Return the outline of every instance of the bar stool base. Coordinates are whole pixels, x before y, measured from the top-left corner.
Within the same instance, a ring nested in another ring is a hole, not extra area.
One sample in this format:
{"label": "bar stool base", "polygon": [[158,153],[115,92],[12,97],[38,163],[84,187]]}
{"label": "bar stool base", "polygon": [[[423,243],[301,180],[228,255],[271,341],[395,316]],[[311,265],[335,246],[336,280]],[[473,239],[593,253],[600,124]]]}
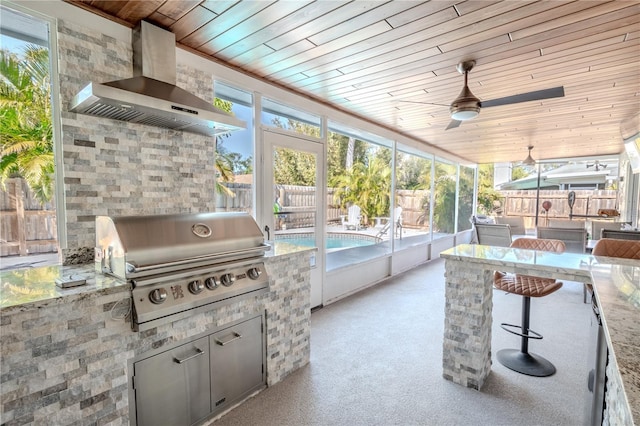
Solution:
{"label": "bar stool base", "polygon": [[497,352],[496,356],[499,362],[506,367],[517,372],[527,375],[539,377],[544,377],[553,375],[557,370],[551,362],[540,356],[535,354],[522,352],[515,349],[504,349]]}

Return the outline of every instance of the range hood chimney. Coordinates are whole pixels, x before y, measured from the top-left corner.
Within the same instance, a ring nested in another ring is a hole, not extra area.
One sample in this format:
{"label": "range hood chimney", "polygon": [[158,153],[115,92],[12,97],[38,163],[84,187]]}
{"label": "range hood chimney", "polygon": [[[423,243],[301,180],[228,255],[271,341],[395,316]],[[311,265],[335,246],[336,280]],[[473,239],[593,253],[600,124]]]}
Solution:
{"label": "range hood chimney", "polygon": [[70,111],[85,114],[211,136],[232,132],[246,128],[246,123],[223,111],[216,108],[210,103],[176,86],[176,74],[175,35],[142,20],[133,33],[133,55],[134,77],[105,83],[89,83],[71,100]]}

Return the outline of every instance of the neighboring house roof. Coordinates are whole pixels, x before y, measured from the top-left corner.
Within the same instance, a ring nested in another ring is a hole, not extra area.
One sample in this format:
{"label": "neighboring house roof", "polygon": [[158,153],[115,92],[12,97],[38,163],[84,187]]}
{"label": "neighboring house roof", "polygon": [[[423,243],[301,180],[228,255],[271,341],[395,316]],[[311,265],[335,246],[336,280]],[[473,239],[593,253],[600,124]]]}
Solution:
{"label": "neighboring house roof", "polygon": [[[575,185],[604,184],[609,179],[618,179],[618,168],[617,164],[611,163],[601,163],[597,172],[594,166],[588,167],[586,163],[582,162],[580,163],[572,163],[564,165],[552,170],[542,172],[540,176],[540,188],[558,187],[565,185]],[[537,178],[538,180],[537,172],[531,175],[514,181],[504,183],[498,186],[497,190],[507,190],[536,189],[538,185]]]}

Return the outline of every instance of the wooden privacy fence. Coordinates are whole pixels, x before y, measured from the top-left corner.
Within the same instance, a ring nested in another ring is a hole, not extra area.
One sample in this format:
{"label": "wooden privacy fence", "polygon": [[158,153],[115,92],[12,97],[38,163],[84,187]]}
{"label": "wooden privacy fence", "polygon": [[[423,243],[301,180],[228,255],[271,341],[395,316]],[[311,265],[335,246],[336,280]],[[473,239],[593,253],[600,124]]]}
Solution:
{"label": "wooden privacy fence", "polygon": [[[539,218],[554,218],[568,219],[571,211],[568,204],[568,198],[569,190],[541,190],[537,198],[536,190],[513,190],[511,191],[499,191],[503,197],[502,207],[498,214],[504,216],[520,216],[524,218],[526,228],[535,228],[536,199],[538,199],[538,212]],[[617,190],[573,190],[575,194],[575,201],[572,213],[575,215],[596,216],[599,209],[618,209],[618,203]],[[551,202],[551,207],[546,214],[542,206],[545,201]],[[574,219],[584,219],[579,216]]]}
{"label": "wooden privacy fence", "polygon": [[42,206],[33,196],[24,179],[18,178],[7,179],[5,190],[0,191],[0,256],[21,255],[58,252],[57,236],[57,228],[55,210],[53,201]]}

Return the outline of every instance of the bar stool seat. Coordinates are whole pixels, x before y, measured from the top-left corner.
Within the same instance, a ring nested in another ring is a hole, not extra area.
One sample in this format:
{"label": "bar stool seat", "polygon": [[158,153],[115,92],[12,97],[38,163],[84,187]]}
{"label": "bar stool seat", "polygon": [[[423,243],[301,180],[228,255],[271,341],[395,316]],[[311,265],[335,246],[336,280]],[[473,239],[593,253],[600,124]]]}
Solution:
{"label": "bar stool seat", "polygon": [[[521,337],[521,350],[511,349],[505,349],[498,351],[496,355],[499,362],[508,368],[523,374],[541,377],[553,375],[556,370],[552,363],[539,355],[528,352],[528,339],[543,339],[542,335],[529,328],[530,318],[530,298],[547,296],[562,287],[563,283],[551,278],[546,278],[517,274],[494,272],[494,288],[523,296],[522,313],[522,325],[502,323],[502,328],[511,333]],[[519,238],[512,243],[511,247],[560,253],[564,252],[565,246],[561,240]]]}

